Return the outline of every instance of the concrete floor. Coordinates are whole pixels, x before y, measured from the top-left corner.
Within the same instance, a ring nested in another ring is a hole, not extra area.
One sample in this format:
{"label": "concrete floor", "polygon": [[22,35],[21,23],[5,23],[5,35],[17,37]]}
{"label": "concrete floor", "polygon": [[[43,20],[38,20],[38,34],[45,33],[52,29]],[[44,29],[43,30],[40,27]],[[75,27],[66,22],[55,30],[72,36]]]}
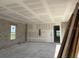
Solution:
{"label": "concrete floor", "polygon": [[27,42],[27,43],[13,46],[9,48],[0,50],[0,58],[53,58],[55,56],[56,44],[54,43],[39,43]]}

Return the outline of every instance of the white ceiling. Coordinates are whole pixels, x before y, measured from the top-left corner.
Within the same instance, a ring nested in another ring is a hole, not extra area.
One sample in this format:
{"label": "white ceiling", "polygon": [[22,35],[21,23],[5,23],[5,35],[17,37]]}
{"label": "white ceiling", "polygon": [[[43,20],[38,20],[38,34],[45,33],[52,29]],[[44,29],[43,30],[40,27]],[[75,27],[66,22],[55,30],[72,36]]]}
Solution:
{"label": "white ceiling", "polygon": [[68,21],[69,18],[73,11],[78,0],[0,0],[0,18],[6,19],[7,20],[14,21],[22,23],[48,23],[61,22]]}

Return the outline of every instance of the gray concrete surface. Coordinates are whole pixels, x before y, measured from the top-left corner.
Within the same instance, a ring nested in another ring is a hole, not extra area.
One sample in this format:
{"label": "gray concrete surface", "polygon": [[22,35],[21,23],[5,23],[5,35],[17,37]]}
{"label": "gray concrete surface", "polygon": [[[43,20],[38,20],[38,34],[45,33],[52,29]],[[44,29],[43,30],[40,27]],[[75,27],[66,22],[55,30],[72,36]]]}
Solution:
{"label": "gray concrete surface", "polygon": [[55,52],[56,44],[54,43],[36,43],[32,42],[28,42],[23,44],[18,45],[18,44],[9,48],[0,50],[0,58],[53,58],[55,54]]}

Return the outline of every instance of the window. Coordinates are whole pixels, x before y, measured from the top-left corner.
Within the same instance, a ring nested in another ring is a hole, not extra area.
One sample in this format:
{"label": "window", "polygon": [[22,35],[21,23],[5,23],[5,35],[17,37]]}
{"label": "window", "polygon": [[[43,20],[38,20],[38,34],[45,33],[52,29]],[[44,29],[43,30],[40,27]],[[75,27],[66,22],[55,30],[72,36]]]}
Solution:
{"label": "window", "polygon": [[60,37],[60,30],[57,30],[56,33],[57,37]]}
{"label": "window", "polygon": [[16,25],[11,25],[11,27],[10,38],[11,40],[15,40],[16,38]]}

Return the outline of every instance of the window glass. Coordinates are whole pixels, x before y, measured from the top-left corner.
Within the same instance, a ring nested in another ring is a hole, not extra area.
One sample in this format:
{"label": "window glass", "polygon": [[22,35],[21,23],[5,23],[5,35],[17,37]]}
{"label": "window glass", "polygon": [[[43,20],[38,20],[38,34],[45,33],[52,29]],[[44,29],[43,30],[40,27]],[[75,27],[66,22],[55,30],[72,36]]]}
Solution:
{"label": "window glass", "polygon": [[60,37],[60,30],[57,30],[56,32],[56,36],[59,37]]}
{"label": "window glass", "polygon": [[10,38],[11,40],[15,40],[16,38],[16,26],[15,25],[11,25],[11,29]]}

